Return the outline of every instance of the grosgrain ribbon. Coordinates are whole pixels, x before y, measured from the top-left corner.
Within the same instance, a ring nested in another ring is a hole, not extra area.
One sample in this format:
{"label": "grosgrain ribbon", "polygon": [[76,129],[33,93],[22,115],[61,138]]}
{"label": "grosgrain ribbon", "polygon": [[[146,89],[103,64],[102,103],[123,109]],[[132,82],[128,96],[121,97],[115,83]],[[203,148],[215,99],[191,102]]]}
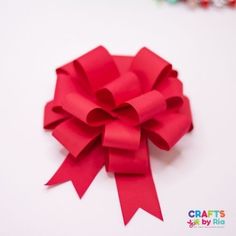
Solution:
{"label": "grosgrain ribbon", "polygon": [[163,219],[157,194],[151,173],[147,141],[149,139],[158,147],[165,150],[171,149],[183,135],[192,130],[193,126],[189,100],[183,93],[182,83],[177,79],[178,73],[173,69],[172,65],[148,49],[143,47],[135,56],[112,56],[104,47],[99,46],[73,61],[61,67],[56,70],[57,78],[56,86],[53,100],[46,104],[44,116],[44,128],[53,130],[52,134],[69,152],[65,160],[46,185],[54,185],[68,181],[72,182],[79,196],[82,197],[89,186],[100,170],[105,165],[106,171],[114,173],[124,221],[126,225],[138,209],[141,208],[160,219]]}

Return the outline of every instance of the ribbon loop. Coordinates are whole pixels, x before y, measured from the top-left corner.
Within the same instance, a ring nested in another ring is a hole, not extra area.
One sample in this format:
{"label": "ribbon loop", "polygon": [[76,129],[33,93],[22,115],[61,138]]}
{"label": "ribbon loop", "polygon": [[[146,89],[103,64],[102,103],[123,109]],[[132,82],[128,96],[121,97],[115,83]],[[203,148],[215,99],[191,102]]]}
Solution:
{"label": "ribbon loop", "polygon": [[171,149],[180,139],[182,136],[188,132],[190,125],[190,123],[188,117],[182,114],[174,113],[168,113],[157,117],[154,119],[146,123],[144,127],[147,131],[149,139],[157,146],[162,149],[167,150]]}
{"label": "ribbon loop", "polygon": [[77,84],[74,84],[71,78],[67,75],[63,74],[59,74],[57,78],[53,102],[54,100],[54,105],[53,109],[56,111],[62,110],[62,103],[65,98],[66,95],[70,93],[75,93],[79,91],[76,85]]}
{"label": "ribbon loop", "polygon": [[140,95],[142,92],[141,86],[138,78],[134,73],[130,72],[126,72],[126,73],[122,75],[118,78],[114,80],[101,89],[97,91],[96,95],[99,102],[104,105],[110,108],[114,108],[118,105],[130,99]]}
{"label": "ribbon loop", "polygon": [[80,121],[73,118],[69,120],[68,120],[57,126],[54,130],[52,134],[74,157],[78,157],[79,154],[90,144],[94,141],[97,136],[101,133],[101,129],[99,128],[95,128],[91,127]]}
{"label": "ribbon loop", "polygon": [[181,106],[183,103],[183,86],[181,81],[174,77],[169,77],[165,79],[160,81],[161,82],[157,84],[156,89],[165,97],[167,104],[168,107],[172,107]]}
{"label": "ribbon loop", "polygon": [[88,80],[91,87],[94,92],[98,89],[99,89],[108,83],[119,77],[119,72],[115,63],[112,57],[109,53],[104,47],[100,46],[96,48],[85,54],[74,61],[75,69],[76,67],[77,71],[82,71]]}
{"label": "ribbon loop", "polygon": [[60,76],[64,75],[72,77],[76,77],[77,75],[76,69],[75,68],[73,62],[70,62],[62,66],[57,68],[56,71],[57,76]]}
{"label": "ribbon loop", "polygon": [[66,112],[62,111],[54,111],[54,101],[51,101],[46,104],[44,114],[44,128],[47,129],[52,129],[56,127],[59,124],[68,118],[68,114]]}
{"label": "ribbon loop", "polygon": [[109,148],[108,158],[106,163],[106,167],[107,171],[111,172],[127,174],[145,174],[147,171],[149,159],[147,145],[147,138],[143,136],[140,141],[140,145],[137,150],[130,150],[114,148]]}
{"label": "ribbon loop", "polygon": [[63,104],[63,109],[74,116],[75,117],[88,124],[92,126],[98,126],[103,125],[112,120],[112,116],[103,109],[88,99],[81,95],[77,93],[72,93],[67,95],[64,99]]}
{"label": "ribbon loop", "polygon": [[120,119],[133,125],[137,125],[142,123],[152,118],[159,113],[165,110],[166,108],[166,103],[164,98],[162,94],[157,91],[154,90],[134,98],[121,105],[117,108],[114,110],[117,114]]}
{"label": "ribbon loop", "polygon": [[139,148],[141,134],[140,127],[136,127],[130,126],[119,121],[113,121],[106,125],[105,128],[103,138],[103,142],[102,144],[107,147],[111,147],[124,149],[128,149],[135,150]]}
{"label": "ribbon loop", "polygon": [[190,132],[193,128],[192,113],[190,107],[190,102],[188,98],[189,97],[183,96],[183,104],[180,108],[178,112],[181,114],[185,115],[187,117],[188,121],[190,124],[188,132]]}
{"label": "ribbon loop", "polygon": [[131,70],[137,74],[141,81],[142,86],[145,92],[150,91],[154,86],[158,80],[159,80],[170,72],[172,68],[171,64],[170,64],[165,60],[148,49],[144,47],[135,56],[131,65]]}

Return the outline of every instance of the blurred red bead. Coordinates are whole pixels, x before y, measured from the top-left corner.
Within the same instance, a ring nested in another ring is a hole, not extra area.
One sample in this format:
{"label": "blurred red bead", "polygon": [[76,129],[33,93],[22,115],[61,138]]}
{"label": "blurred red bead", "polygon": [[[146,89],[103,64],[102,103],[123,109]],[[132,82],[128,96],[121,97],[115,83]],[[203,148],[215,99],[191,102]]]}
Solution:
{"label": "blurred red bead", "polygon": [[228,0],[228,5],[231,7],[236,7],[236,0]]}
{"label": "blurred red bead", "polygon": [[201,7],[206,8],[210,5],[210,1],[208,0],[200,0],[199,3],[199,4]]}

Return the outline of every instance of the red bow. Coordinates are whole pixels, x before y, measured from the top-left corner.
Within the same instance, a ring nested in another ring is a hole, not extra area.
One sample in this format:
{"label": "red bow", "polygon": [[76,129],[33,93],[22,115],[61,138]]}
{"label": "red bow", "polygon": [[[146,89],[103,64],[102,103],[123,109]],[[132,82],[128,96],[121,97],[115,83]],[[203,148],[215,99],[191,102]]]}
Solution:
{"label": "red bow", "polygon": [[71,180],[79,196],[82,197],[85,192],[101,168],[105,165],[107,171],[115,173],[115,177],[125,225],[127,224],[139,207],[143,209],[162,220],[163,219],[150,167],[147,141],[148,137],[160,149],[169,150],[185,134],[192,129],[192,121],[189,101],[183,94],[182,84],[177,78],[177,72],[173,70],[171,65],[166,61],[146,48],[142,48],[134,57],[128,56],[112,56],[105,48],[100,46],[71,62],[57,69],[57,83],[53,100],[47,103],[45,109],[44,128],[53,130],[52,134],[70,153],[52,178],[48,181],[47,185],[53,185]]}

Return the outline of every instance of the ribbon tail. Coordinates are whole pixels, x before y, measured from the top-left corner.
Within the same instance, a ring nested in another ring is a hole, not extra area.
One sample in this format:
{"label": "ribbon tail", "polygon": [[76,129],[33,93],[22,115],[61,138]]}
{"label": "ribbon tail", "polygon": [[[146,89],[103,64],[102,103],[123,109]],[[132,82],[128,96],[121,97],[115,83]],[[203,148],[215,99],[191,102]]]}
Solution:
{"label": "ribbon tail", "polygon": [[115,176],[119,197],[121,207],[123,216],[124,224],[127,225],[133,216],[139,208],[141,208],[156,217],[163,221],[162,213],[161,210],[156,190],[152,176],[150,167],[148,171],[145,175],[134,175],[116,174]]}
{"label": "ribbon tail", "polygon": [[72,182],[80,198],[82,197],[96,176],[101,169],[104,165],[106,152],[104,148],[97,142],[96,146],[90,147],[90,149],[83,152],[76,158],[69,154],[68,155],[62,164],[56,172],[52,177],[46,184],[50,186],[70,181]]}

